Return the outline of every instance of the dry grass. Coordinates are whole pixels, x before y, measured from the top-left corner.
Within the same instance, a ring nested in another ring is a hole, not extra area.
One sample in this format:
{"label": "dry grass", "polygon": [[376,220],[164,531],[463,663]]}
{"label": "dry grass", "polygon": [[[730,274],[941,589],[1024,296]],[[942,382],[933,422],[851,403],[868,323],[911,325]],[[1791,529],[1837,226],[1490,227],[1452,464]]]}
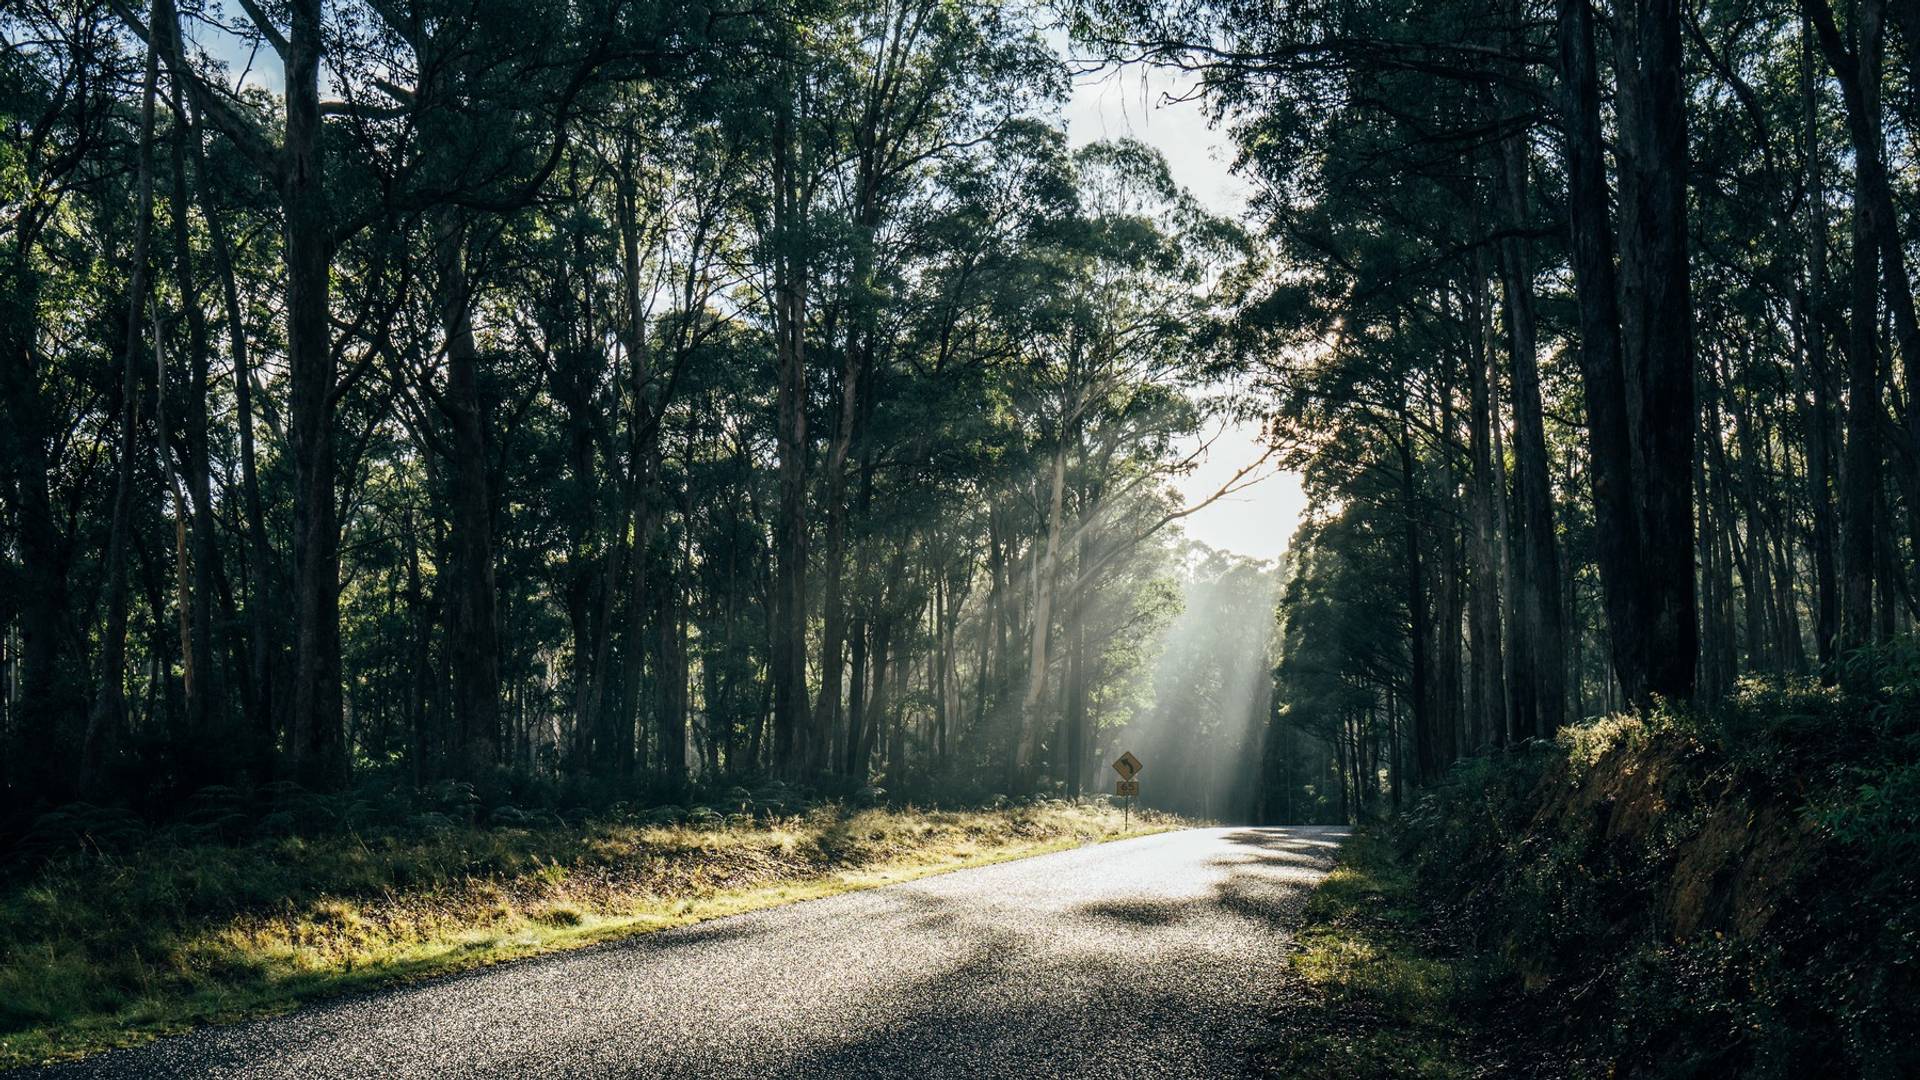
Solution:
{"label": "dry grass", "polygon": [[[285,839],[236,847],[181,847],[119,862],[99,857],[62,861],[0,895],[0,1068],[71,1057],[203,1023],[279,1011],[316,997],[470,968],[796,901],[1120,837],[1120,814],[1104,806],[1054,804],[974,812],[819,809],[773,821],[651,826],[603,824],[571,829],[446,829],[410,836]],[[1126,836],[1168,828],[1166,819],[1136,817]]]}

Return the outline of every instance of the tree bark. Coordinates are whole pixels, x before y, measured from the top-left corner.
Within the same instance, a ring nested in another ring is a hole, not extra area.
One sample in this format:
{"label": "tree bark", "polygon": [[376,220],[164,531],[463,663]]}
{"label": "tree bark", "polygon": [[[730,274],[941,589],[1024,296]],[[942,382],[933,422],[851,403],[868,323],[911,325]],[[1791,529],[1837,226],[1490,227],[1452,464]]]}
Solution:
{"label": "tree bark", "polygon": [[1628,702],[1639,708],[1656,696],[1686,700],[1693,692],[1698,651],[1693,564],[1692,477],[1694,386],[1685,231],[1686,145],[1678,5],[1672,0],[1628,0],[1616,10],[1621,166],[1619,272],[1617,279],[1600,121],[1592,13],[1588,0],[1558,0],[1558,32],[1568,164],[1568,194],[1596,523],[1596,556],[1601,572],[1614,669]]}
{"label": "tree bark", "polygon": [[806,518],[807,398],[805,342],[808,261],[802,251],[791,108],[783,105],[774,136],[775,280],[773,293],[777,378],[779,507],[776,538],[777,583],[772,664],[774,687],[774,753],[776,769],[791,777],[803,776],[810,752],[806,744],[809,698],[807,679],[807,523]]}
{"label": "tree bark", "polygon": [[1430,665],[1431,657],[1429,614],[1423,562],[1417,475],[1408,420],[1403,408],[1397,442],[1401,469],[1402,512],[1406,561],[1404,566],[1409,633],[1411,740],[1415,746],[1417,773],[1424,782],[1439,777],[1449,763],[1443,760],[1431,719]]}
{"label": "tree bark", "polygon": [[1697,664],[1697,617],[1692,542],[1694,523],[1690,470],[1697,426],[1686,210],[1688,156],[1679,0],[1631,0],[1617,8],[1615,37],[1619,68],[1621,337],[1626,384],[1641,561],[1638,590],[1646,599],[1644,633],[1648,639],[1646,693],[1680,702],[1693,696]]}
{"label": "tree bark", "polygon": [[655,720],[659,741],[659,776],[666,791],[674,795],[683,791],[687,781],[687,740],[686,671],[684,660],[685,635],[681,631],[678,600],[674,590],[663,588],[654,591],[653,629],[655,638],[654,659]]}
{"label": "tree bark", "polygon": [[440,312],[446,348],[447,384],[440,401],[446,423],[448,538],[450,549],[448,603],[449,674],[452,688],[450,766],[455,777],[475,781],[496,764],[499,733],[500,672],[491,494],[485,412],[479,385],[479,352],[473,326],[474,289],[466,269],[467,228],[444,209],[437,227],[435,254],[440,278]]}
{"label": "tree bark", "polygon": [[[1462,533],[1455,515],[1447,512],[1437,522],[1439,533],[1435,572],[1436,632],[1433,727],[1438,759],[1448,766],[1459,759],[1462,740],[1463,654],[1464,563]],[[1442,365],[1437,424],[1442,481],[1446,500],[1452,505],[1461,490],[1456,444],[1455,393],[1453,385],[1456,373],[1451,361]],[[1396,775],[1406,771],[1406,746],[1397,746]],[[1428,414],[1435,412],[1430,401]]]}
{"label": "tree bark", "polygon": [[[1065,710],[1066,738],[1062,748],[1066,794],[1069,799],[1078,798],[1082,790],[1088,716],[1088,697],[1085,617],[1087,605],[1086,582],[1081,580],[1074,590],[1068,614]],[[1077,544],[1079,550],[1077,565],[1087,567],[1087,540],[1083,532]]]}
{"label": "tree bark", "polygon": [[146,315],[153,192],[153,142],[159,50],[149,43],[145,63],[135,185],[135,218],[122,363],[120,432],[118,438],[115,485],[104,568],[107,612],[96,676],[96,692],[88,717],[81,754],[79,786],[83,792],[97,793],[105,782],[105,772],[125,724],[124,669],[128,617],[127,570],[138,399],[137,360],[141,350],[141,326]]}
{"label": "tree bark", "polygon": [[214,632],[212,606],[219,554],[212,507],[208,396],[210,388],[210,345],[208,328],[193,270],[188,220],[187,141],[198,136],[176,102],[173,154],[173,229],[176,258],[175,269],[188,336],[189,370],[184,439],[186,446],[186,487],[191,509],[190,669],[197,674],[187,699],[188,729],[201,763],[193,785],[230,782],[244,760],[238,754],[243,745],[226,730],[226,697],[221,668],[214,661]]}
{"label": "tree bark", "polygon": [[232,362],[242,501],[245,521],[249,643],[247,687],[251,696],[244,706],[249,724],[242,738],[248,763],[257,777],[271,776],[277,741],[275,683],[280,583],[266,529],[264,507],[260,493],[254,437],[254,412],[248,335],[223,214],[215,202],[211,178],[198,135],[198,121],[196,117],[194,147],[198,199],[208,225],[211,257],[220,288]]}
{"label": "tree bark", "polygon": [[847,614],[843,591],[847,536],[847,461],[859,416],[860,380],[866,366],[864,356],[871,344],[855,349],[851,341],[862,332],[856,319],[849,333],[849,346],[840,371],[840,402],[834,434],[825,463],[827,527],[823,545],[824,581],[822,596],[823,635],[820,668],[822,686],[813,718],[814,736],[810,744],[820,747],[830,747],[840,726],[846,644]]}
{"label": "tree bark", "polygon": [[[73,742],[85,733],[71,722],[87,705],[59,665],[59,648],[67,617],[68,549],[55,520],[49,482],[51,474],[47,437],[47,410],[38,351],[26,314],[33,309],[25,295],[13,300],[27,310],[8,313],[12,340],[7,343],[5,383],[0,385],[8,415],[7,435],[13,452],[5,466],[15,498],[21,580],[18,597],[18,709],[9,717],[19,738],[3,774],[29,794],[64,802],[76,779],[71,769]],[[24,281],[27,254],[23,247],[14,255]]]}
{"label": "tree bark", "polygon": [[[1840,518],[1838,650],[1843,651],[1865,645],[1874,634],[1875,537],[1882,470],[1881,425],[1878,295],[1883,272],[1890,308],[1911,387],[1920,364],[1920,332],[1882,145],[1880,91],[1884,52],[1884,0],[1861,0],[1854,11],[1851,46],[1842,38],[1827,0],[1802,0],[1802,5],[1841,90],[1855,166],[1853,221],[1854,255],[1847,383],[1848,391]],[[1907,441],[1920,448],[1920,411],[1908,408]]]}
{"label": "tree bark", "polygon": [[1033,603],[1029,647],[1029,667],[1026,693],[1022,699],[1021,722],[1034,733],[1031,742],[1022,739],[1015,768],[1023,774],[1037,759],[1039,726],[1032,715],[1043,696],[1049,664],[1049,648],[1060,544],[1063,532],[1065,482],[1067,459],[1066,436],[1064,432],[1052,458],[1048,491],[1047,536],[1043,555],[1035,565],[1033,577]]}
{"label": "tree bark", "polygon": [[1834,412],[1826,330],[1827,295],[1826,276],[1828,244],[1825,187],[1813,59],[1815,45],[1811,20],[1803,20],[1802,63],[1804,137],[1807,155],[1809,230],[1805,293],[1799,320],[1802,330],[1803,381],[1808,385],[1809,401],[1806,407],[1806,447],[1808,496],[1812,507],[1811,553],[1813,558],[1816,653],[1823,678],[1832,678],[1839,627],[1839,613],[1836,556],[1839,541],[1833,499]]}
{"label": "tree bark", "polygon": [[1494,745],[1493,731],[1507,711],[1500,615],[1500,573],[1496,542],[1496,484],[1492,456],[1490,377],[1488,368],[1492,353],[1485,255],[1477,249],[1467,295],[1472,319],[1469,347],[1469,514],[1471,529],[1468,564],[1471,589],[1468,618],[1473,670],[1466,749],[1477,754]]}
{"label": "tree bark", "polygon": [[[1514,430],[1515,494],[1514,535],[1518,623],[1513,629],[1510,647],[1515,657],[1514,724],[1519,738],[1551,738],[1564,717],[1565,639],[1559,604],[1559,570],[1538,368],[1532,271],[1525,241],[1511,234],[1500,244],[1503,308],[1510,350]],[[1513,134],[1502,141],[1499,175],[1505,221],[1509,233],[1517,234],[1527,226],[1526,159],[1521,135]]]}
{"label": "tree bark", "polygon": [[290,30],[286,57],[285,128],[279,183],[283,211],[288,364],[290,373],[289,448],[293,463],[294,547],[293,611],[295,650],[288,763],[294,779],[311,789],[330,790],[346,785],[350,764],[342,707],[339,611],[339,529],[335,490],[334,411],[337,373],[330,328],[331,215],[325,185],[319,91],[322,6],[319,0],[290,0]]}
{"label": "tree bark", "polygon": [[820,670],[823,684],[813,720],[813,746],[831,747],[840,722],[847,621],[846,604],[843,596],[848,514],[846,473],[849,454],[867,410],[862,404],[863,385],[871,371],[875,330],[872,317],[873,250],[880,221],[879,183],[871,153],[862,156],[856,211],[859,230],[851,279],[851,305],[845,350],[839,374],[840,403],[825,465],[827,526],[823,552],[825,582],[822,595],[823,634]]}

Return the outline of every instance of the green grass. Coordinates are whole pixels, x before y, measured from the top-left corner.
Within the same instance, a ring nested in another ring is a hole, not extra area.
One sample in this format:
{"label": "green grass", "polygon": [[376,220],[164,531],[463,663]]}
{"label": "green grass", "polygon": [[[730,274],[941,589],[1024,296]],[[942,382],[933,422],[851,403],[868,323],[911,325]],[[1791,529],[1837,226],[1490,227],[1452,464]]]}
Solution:
{"label": "green grass", "polygon": [[1384,836],[1364,828],[1344,846],[1339,866],[1316,888],[1305,909],[1282,1010],[1253,1059],[1258,1075],[1289,1078],[1384,1077],[1456,1078],[1475,1074],[1469,1062],[1470,1029],[1457,1018],[1465,977],[1461,964],[1436,948],[1423,929],[1428,920],[1420,905],[1413,875]]}
{"label": "green grass", "polygon": [[769,821],[703,825],[589,824],[585,827],[489,828],[453,827],[375,837],[283,838],[236,846],[167,846],[128,857],[65,857],[0,893],[0,1069],[69,1058],[191,1027],[281,1011],[307,1000],[600,942],[726,915],[1172,827],[1170,819],[1138,816],[1123,834],[1119,812],[1100,806],[1055,803],[993,811],[848,810],[832,806]]}

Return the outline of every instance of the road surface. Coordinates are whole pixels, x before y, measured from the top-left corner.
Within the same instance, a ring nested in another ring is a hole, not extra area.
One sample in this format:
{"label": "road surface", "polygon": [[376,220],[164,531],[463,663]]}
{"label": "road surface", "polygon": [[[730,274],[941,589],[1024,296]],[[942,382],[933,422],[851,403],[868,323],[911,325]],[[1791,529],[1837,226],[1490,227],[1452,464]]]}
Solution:
{"label": "road surface", "polygon": [[1189,830],[1094,846],[754,913],[309,1007],[278,1018],[212,1028],[44,1071],[46,1077],[372,1078],[377,1077],[909,1077],[919,1080],[970,1077],[1223,1077],[1239,1073],[1245,1048],[1270,1010],[1293,923],[1308,890],[1327,870],[1345,830],[1302,828]]}

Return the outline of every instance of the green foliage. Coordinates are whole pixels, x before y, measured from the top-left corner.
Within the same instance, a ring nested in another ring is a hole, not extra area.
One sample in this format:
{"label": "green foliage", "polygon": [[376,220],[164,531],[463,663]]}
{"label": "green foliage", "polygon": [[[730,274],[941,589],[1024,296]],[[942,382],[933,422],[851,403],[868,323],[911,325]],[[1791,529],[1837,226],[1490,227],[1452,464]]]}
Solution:
{"label": "green foliage", "polygon": [[[619,803],[688,803],[658,816],[685,821],[721,790],[773,770],[848,797],[875,781],[897,795],[954,798],[1079,785],[1056,738],[1065,695],[1028,687],[1038,547],[1047,543],[1055,643],[1087,614],[1081,699],[1108,718],[1136,704],[1167,595],[1183,444],[1224,404],[1199,400],[1214,372],[1238,362],[1217,342],[1255,261],[1246,235],[1203,211],[1153,150],[1136,142],[1070,147],[1059,121],[1069,78],[1039,9],[989,0],[812,0],[726,13],[678,3],[342,3],[321,13],[328,83],[311,159],[315,204],[292,214],[269,158],[292,153],[283,94],[195,47],[166,63],[165,90],[142,153],[143,34],[108,5],[25,4],[0,8],[0,230],[8,239],[0,319],[0,651],[10,692],[0,706],[0,858],[369,829],[427,832],[497,820],[534,827]],[[337,491],[337,570],[295,574],[296,528],[326,485]],[[293,774],[318,787],[467,780],[475,798],[319,797],[266,784]],[[329,309],[296,322],[285,293],[299,237],[324,250]],[[797,653],[811,672],[846,672],[835,700],[789,702],[770,691],[780,665]],[[139,175],[152,178],[149,296],[129,296]],[[124,635],[103,622],[107,553],[124,550],[132,606]],[[87,705],[98,679],[117,680],[128,708],[88,734]],[[777,624],[779,571],[803,561],[802,617]],[[113,521],[121,419],[130,416],[130,514]],[[326,744],[324,775],[293,770],[295,731]],[[275,39],[274,12],[249,6],[228,30]],[[787,799],[747,799],[709,810],[763,819]],[[290,363],[296,339],[316,341],[327,365]],[[872,748],[851,739],[850,719],[871,707]],[[104,641],[124,639],[125,663],[100,672]],[[1066,464],[1058,509],[1044,488],[1056,459]],[[1040,681],[1064,679],[1065,649],[1054,649]],[[337,626],[294,625],[339,603]],[[328,689],[292,696],[302,670]],[[102,766],[80,766],[90,737]]]}
{"label": "green foliage", "polygon": [[1409,670],[1402,514],[1391,505],[1359,500],[1334,510],[1320,509],[1304,522],[1295,538],[1278,610],[1281,655],[1273,673],[1276,700],[1281,703],[1268,732],[1270,748],[1287,739],[1297,748],[1281,763],[1269,762],[1266,772],[1268,815],[1278,820],[1350,821],[1378,813],[1383,792],[1379,768],[1365,776],[1351,755],[1370,749],[1386,771],[1402,776],[1398,763],[1390,762],[1394,720],[1388,700],[1407,701]]}
{"label": "green foliage", "polygon": [[1611,718],[1565,731],[1557,744],[1460,764],[1397,824],[1395,842],[1414,867],[1436,931],[1456,936],[1489,962],[1491,976],[1461,1010],[1485,1025],[1512,1015],[1537,1045],[1579,1047],[1551,1071],[1573,1075],[1721,1076],[1913,1075],[1920,1057],[1908,1034],[1920,1016],[1920,874],[1913,859],[1920,840],[1920,691],[1911,639],[1850,658],[1872,674],[1867,693],[1849,694],[1805,680],[1749,680],[1720,708],[1703,713],[1664,709],[1642,719]]}

